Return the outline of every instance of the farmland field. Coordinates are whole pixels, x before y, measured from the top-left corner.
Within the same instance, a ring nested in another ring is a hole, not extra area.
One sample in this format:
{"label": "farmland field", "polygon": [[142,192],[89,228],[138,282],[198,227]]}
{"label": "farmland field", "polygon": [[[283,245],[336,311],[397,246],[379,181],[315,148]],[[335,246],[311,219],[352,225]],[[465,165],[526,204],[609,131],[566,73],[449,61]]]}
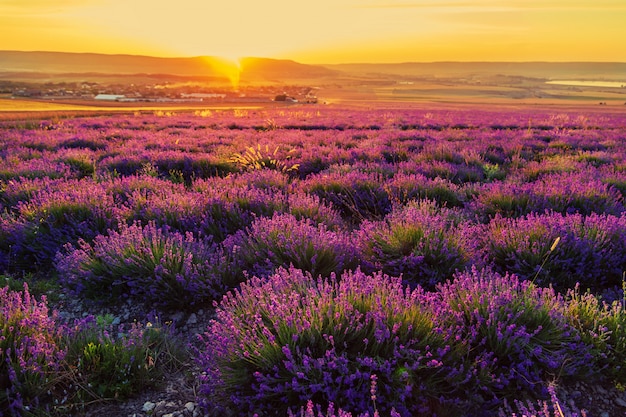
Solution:
{"label": "farmland field", "polygon": [[[1,291],[0,328],[20,325],[31,313],[48,329],[46,341],[31,335],[0,338],[1,372],[0,410],[19,414],[39,403],[58,414],[80,410],[79,403],[136,395],[129,385],[147,385],[164,354],[146,341],[156,331],[147,314],[201,316],[203,335],[178,334],[164,323],[158,330],[187,346],[197,369],[198,402],[209,412],[223,408],[261,415],[287,415],[315,403],[325,411],[331,404],[355,415],[512,415],[513,399],[549,400],[556,388],[579,381],[613,387],[626,385],[626,296],[623,291],[626,268],[626,114],[622,111],[585,107],[482,106],[430,107],[424,104],[410,108],[310,106],[155,110],[150,113],[91,115],[0,120],[0,275],[12,284]],[[136,347],[146,343],[151,361],[110,368],[124,375],[98,382],[100,389],[82,393],[78,384],[94,384],[107,348],[118,344]],[[76,298],[97,317],[68,323],[64,314],[49,314],[46,302],[33,301],[23,281],[33,288],[45,286],[51,305]],[[101,317],[102,306],[133,305],[145,315],[132,325],[115,316]],[[77,349],[67,340],[86,331],[102,333]],[[64,404],[55,404],[49,392],[71,391]],[[73,111],[77,108],[41,108],[37,111]]]}
{"label": "farmland field", "polygon": [[237,104],[220,106],[218,105],[210,106],[200,103],[180,106],[175,103],[163,103],[156,105],[152,103],[135,103],[101,102],[93,100],[69,100],[63,101],[0,98],[0,120],[27,118],[49,117],[62,116],[67,117],[73,115],[104,115],[120,113],[149,112],[192,112],[196,110],[226,110],[235,108],[253,110],[261,107]]}

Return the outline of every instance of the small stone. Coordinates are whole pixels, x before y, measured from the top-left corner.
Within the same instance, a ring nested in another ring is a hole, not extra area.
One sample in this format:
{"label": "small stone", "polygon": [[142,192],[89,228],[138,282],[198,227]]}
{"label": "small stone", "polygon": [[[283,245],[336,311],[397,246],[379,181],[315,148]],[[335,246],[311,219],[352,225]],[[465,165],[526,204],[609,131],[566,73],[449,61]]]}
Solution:
{"label": "small stone", "polygon": [[182,320],[184,316],[184,313],[182,312],[177,312],[171,316],[171,320],[175,323],[180,323]]}
{"label": "small stone", "polygon": [[195,408],[195,404],[192,402],[187,402],[184,407],[185,407],[186,410],[190,412],[193,412]]}
{"label": "small stone", "polygon": [[605,395],[609,393],[604,388],[600,386],[596,386],[596,392],[598,392],[600,394]]}
{"label": "small stone", "polygon": [[609,413],[605,411],[603,411],[600,413],[600,417],[610,417]]}
{"label": "small stone", "polygon": [[149,401],[145,402],[141,410],[147,413],[151,413],[156,408],[156,404],[152,402]]}
{"label": "small stone", "polygon": [[170,413],[166,414],[162,414],[164,415],[161,417],[174,417],[174,413]]}
{"label": "small stone", "polygon": [[576,398],[578,398],[582,396],[582,395],[581,391],[577,390],[575,390],[570,392],[571,397]]}
{"label": "small stone", "polygon": [[192,313],[189,317],[187,321],[187,325],[190,325],[197,324],[198,320],[196,314],[194,313]]}
{"label": "small stone", "polygon": [[199,417],[201,416],[201,412],[200,408],[196,407],[193,412],[192,417]]}
{"label": "small stone", "polygon": [[112,325],[116,326],[120,324],[121,322],[121,321],[120,317],[115,317],[111,323]]}
{"label": "small stone", "polygon": [[622,407],[626,408],[626,401],[619,397],[618,396],[615,400],[615,403],[621,407]]}

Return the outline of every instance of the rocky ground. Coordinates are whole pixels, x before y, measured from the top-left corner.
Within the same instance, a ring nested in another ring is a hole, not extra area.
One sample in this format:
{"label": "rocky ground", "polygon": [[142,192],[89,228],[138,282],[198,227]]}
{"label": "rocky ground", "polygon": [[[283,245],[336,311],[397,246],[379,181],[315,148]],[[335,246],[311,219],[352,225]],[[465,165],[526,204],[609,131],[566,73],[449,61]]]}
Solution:
{"label": "rocky ground", "polygon": [[[149,389],[134,398],[122,402],[113,400],[96,402],[85,409],[84,416],[133,417],[211,417],[217,413],[208,411],[199,406],[197,393],[198,389],[198,376],[201,371],[192,361],[183,365],[179,371],[166,374],[163,380],[158,385],[159,389]],[[109,314],[113,316],[113,324],[119,324],[136,322],[147,323],[146,306],[134,304],[130,301],[116,306],[100,306],[80,300],[67,298],[62,296],[59,301],[51,304],[51,308],[57,310],[62,319],[70,321],[89,315],[105,315]],[[196,344],[198,335],[205,332],[210,319],[214,317],[212,308],[191,313],[176,312],[168,314],[164,313],[157,319],[162,323],[167,323],[173,325],[186,346]],[[222,411],[221,416],[227,417]]]}
{"label": "rocky ground", "polygon": [[[124,401],[104,401],[90,405],[84,412],[84,416],[131,417],[231,417],[239,415],[235,410],[221,409],[208,410],[200,406],[198,395],[198,376],[201,371],[195,364],[190,362],[184,366],[182,370],[166,375],[158,389],[149,389],[134,398]],[[626,391],[619,389],[612,385],[596,385],[583,382],[574,382],[570,384],[563,380],[557,391],[564,412],[554,417],[574,417],[565,410],[585,410],[587,417],[626,417]],[[99,315],[112,314],[116,323],[130,323],[134,321],[146,322],[146,307],[129,302],[116,306],[92,306],[80,300],[62,298],[51,307],[58,311],[63,318],[70,319],[83,317],[89,314]],[[162,315],[159,319],[164,323],[170,322],[174,324],[186,344],[194,344],[197,340],[197,335],[204,333],[210,320],[214,317],[213,309],[209,308],[192,313],[179,312]]]}

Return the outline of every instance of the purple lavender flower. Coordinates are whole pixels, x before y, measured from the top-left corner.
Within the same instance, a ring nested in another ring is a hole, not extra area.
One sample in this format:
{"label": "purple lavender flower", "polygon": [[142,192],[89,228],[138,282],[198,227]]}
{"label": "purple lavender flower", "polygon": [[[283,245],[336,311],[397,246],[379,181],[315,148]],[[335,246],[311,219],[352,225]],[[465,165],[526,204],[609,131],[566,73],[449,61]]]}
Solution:
{"label": "purple lavender flower", "polygon": [[439,319],[448,326],[445,332],[455,335],[457,341],[466,345],[468,354],[468,366],[472,367],[485,396],[492,396],[497,404],[499,395],[521,391],[540,392],[545,390],[543,383],[551,374],[558,373],[562,376],[578,376],[590,374],[594,368],[593,346],[583,342],[579,333],[567,317],[567,302],[551,288],[540,288],[528,281],[521,281],[514,275],[499,275],[488,270],[474,270],[458,274],[454,281],[439,286],[432,301]]}
{"label": "purple lavender flower", "polygon": [[25,283],[23,291],[10,291],[8,286],[0,288],[0,414],[7,412],[11,415],[22,415],[25,409],[36,404],[39,397],[45,394],[46,379],[60,369],[60,364],[65,354],[59,343],[62,329],[56,326],[56,313],[49,314],[45,297],[39,302],[30,293],[28,287]]}
{"label": "purple lavender flower", "polygon": [[119,232],[111,230],[108,235],[98,235],[92,245],[82,240],[77,247],[69,245],[57,257],[57,269],[63,284],[77,293],[99,298],[104,294],[111,296],[129,296],[164,307],[186,308],[204,300],[217,297],[223,290],[222,281],[213,264],[220,256],[216,248],[197,240],[190,234],[184,236],[177,232],[170,232],[160,229],[151,223],[144,227],[138,224],[127,226],[121,225]]}
{"label": "purple lavender flower", "polygon": [[327,277],[333,272],[338,273],[357,266],[357,253],[348,236],[345,232],[329,230],[324,224],[315,225],[310,219],[299,219],[289,214],[277,214],[270,218],[259,218],[245,231],[241,231],[231,236],[224,241],[224,246],[227,252],[232,254],[237,266],[251,275],[266,276],[271,274],[279,267],[287,267],[291,265],[309,272],[315,276],[321,275]]}
{"label": "purple lavender flower", "polygon": [[[621,284],[622,271],[626,269],[626,215],[617,216],[592,214],[588,216],[577,214],[564,215],[556,213],[530,214],[520,219],[508,219],[497,217],[486,226],[483,242],[487,257],[500,272],[508,271],[519,275],[522,279],[533,280],[539,284],[546,285],[550,284],[562,292],[578,283],[585,289],[603,290]],[[559,241],[555,247],[550,249],[558,237]]]}
{"label": "purple lavender flower", "polygon": [[436,283],[441,282],[452,277],[455,271],[464,269],[470,262],[473,250],[469,234],[465,229],[465,222],[459,214],[447,209],[439,209],[432,201],[412,202],[405,207],[400,207],[395,210],[381,222],[363,222],[357,238],[367,270],[380,270],[392,276],[402,275],[404,281],[414,286],[418,284],[432,289]]}
{"label": "purple lavender flower", "polygon": [[[453,354],[449,347],[446,335],[435,330],[434,317],[424,307],[423,292],[405,290],[400,281],[380,274],[366,275],[359,271],[342,274],[340,278],[315,279],[309,274],[293,268],[281,270],[265,280],[254,277],[242,284],[239,290],[225,296],[217,309],[217,317],[200,340],[203,346],[198,352],[198,361],[206,372],[201,389],[208,401],[221,399],[232,403],[239,409],[254,412],[284,410],[303,406],[311,399],[322,404],[332,404],[346,411],[360,413],[378,411],[386,413],[394,407],[399,415],[408,416],[420,412],[432,412],[445,403],[448,409],[456,407],[453,373],[445,364]],[[377,381],[372,395],[372,379]]]}
{"label": "purple lavender flower", "polygon": [[364,219],[380,219],[391,210],[391,204],[388,196],[383,187],[383,180],[378,174],[370,174],[358,171],[349,171],[345,173],[321,173],[310,177],[302,183],[303,190],[318,196],[324,199],[340,210],[343,216],[354,223],[358,223]]}

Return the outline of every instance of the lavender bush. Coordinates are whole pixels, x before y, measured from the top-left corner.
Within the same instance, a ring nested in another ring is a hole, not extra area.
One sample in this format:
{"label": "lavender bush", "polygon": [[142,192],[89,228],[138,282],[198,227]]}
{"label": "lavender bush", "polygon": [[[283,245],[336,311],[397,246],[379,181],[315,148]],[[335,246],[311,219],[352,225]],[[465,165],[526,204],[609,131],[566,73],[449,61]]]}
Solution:
{"label": "lavender bush", "polygon": [[407,206],[397,208],[381,222],[363,222],[357,239],[362,253],[362,258],[367,269],[371,271],[380,270],[392,276],[402,275],[404,282],[428,288],[434,288],[435,284],[450,279],[457,270],[462,270],[469,265],[473,251],[469,234],[460,215],[450,210],[438,208],[432,201],[411,202]]}
{"label": "lavender bush", "polygon": [[597,173],[594,171],[569,174],[552,175],[536,183],[535,188],[535,193],[544,199],[549,209],[562,213],[579,213],[587,215],[594,213],[602,214],[602,213],[618,215],[624,211],[624,201],[621,193],[616,189],[604,183],[601,179],[597,178]]}
{"label": "lavender bush", "polygon": [[462,207],[464,204],[464,196],[459,187],[451,182],[439,177],[432,179],[420,174],[397,174],[391,179],[385,185],[391,201],[398,202],[404,204],[412,200],[419,200],[426,199],[435,201],[442,206],[451,207]]}
{"label": "lavender bush", "polygon": [[177,232],[169,232],[152,224],[143,227],[137,224],[129,226],[122,225],[119,232],[111,230],[108,235],[97,235],[92,245],[82,240],[77,247],[69,245],[58,255],[56,264],[62,283],[76,293],[99,299],[105,294],[111,297],[130,297],[167,308],[186,308],[204,300],[217,297],[223,290],[223,284],[213,264],[219,261],[219,255],[215,248],[193,238],[190,234],[184,236]]}
{"label": "lavender bush", "polygon": [[28,270],[51,267],[56,252],[67,242],[75,243],[81,238],[89,240],[113,226],[115,219],[121,212],[103,188],[89,180],[70,180],[62,183],[50,182],[40,182],[47,187],[32,192],[29,200],[18,201],[13,208],[14,232],[9,239],[13,255],[21,260],[21,264]]}
{"label": "lavender bush", "polygon": [[357,171],[351,171],[346,173],[322,173],[311,176],[303,182],[303,190],[318,196],[331,203],[338,208],[346,219],[357,224],[366,219],[380,219],[391,210],[391,204],[388,196],[383,187],[383,180],[380,176]]}
{"label": "lavender bush", "polygon": [[[393,408],[403,416],[432,413],[455,414],[455,381],[460,375],[445,365],[454,354],[446,334],[436,331],[433,316],[422,307],[420,291],[405,291],[400,281],[380,274],[366,275],[360,271],[343,273],[340,278],[332,277],[328,280],[315,279],[309,274],[292,268],[280,270],[266,280],[251,277],[239,290],[224,297],[217,310],[217,316],[201,340],[203,346],[198,355],[199,364],[207,371],[203,378],[202,392],[207,401],[224,401],[241,410],[269,415],[283,415],[287,410],[302,407],[310,400],[322,404],[332,403],[346,411],[360,413],[379,411],[387,414]],[[376,400],[372,400],[371,385],[376,380]]]}
{"label": "lavender bush", "polygon": [[476,189],[473,200],[468,206],[473,211],[482,219],[486,221],[498,214],[507,217],[518,217],[535,212],[553,211],[565,214],[576,213],[587,215],[594,213],[618,215],[624,211],[623,197],[619,191],[589,173],[575,174],[555,174],[534,182],[524,183],[515,183],[493,182]]}
{"label": "lavender bush", "polygon": [[223,224],[223,229],[229,234],[233,233],[250,225],[255,218],[262,217],[271,217],[274,213],[287,211],[288,204],[287,199],[287,194],[278,187],[274,187],[264,171],[254,171],[243,175],[194,182],[193,188],[203,194],[214,207],[208,208],[209,213],[203,223],[203,228],[211,229],[211,222],[218,224]]}
{"label": "lavender bush", "polygon": [[36,179],[37,178],[69,178],[71,171],[70,166],[62,162],[54,161],[47,159],[38,158],[32,159],[23,159],[22,156],[17,158],[2,158],[2,168],[0,168],[0,179],[5,180],[24,178]]}
{"label": "lavender bush", "polygon": [[345,228],[345,224],[339,212],[330,204],[323,201],[317,196],[305,193],[295,192],[287,195],[288,201],[288,213],[299,219],[308,219],[314,224],[324,224],[330,230],[334,230],[338,231]]}
{"label": "lavender bush", "polygon": [[70,325],[63,322],[56,311],[50,311],[45,296],[38,302],[31,294],[25,283],[23,291],[11,291],[8,286],[0,288],[0,415],[22,416],[43,413],[47,415],[65,414],[70,411],[84,408],[87,403],[104,399],[120,399],[125,398],[154,383],[156,377],[176,360],[183,360],[184,352],[169,329],[161,326],[157,323],[144,326],[136,323],[128,327],[112,326],[106,318],[89,316]]}
{"label": "lavender bush", "polygon": [[449,326],[446,330],[459,343],[467,345],[467,360],[471,363],[485,399],[491,399],[497,404],[502,396],[519,395],[524,392],[546,393],[543,382],[556,376],[562,377],[583,376],[592,374],[595,359],[593,345],[584,342],[578,330],[567,318],[567,302],[551,288],[541,288],[528,281],[521,281],[514,275],[499,275],[490,271],[474,269],[456,276],[454,281],[439,286],[433,300],[439,318]]}
{"label": "lavender bush", "polygon": [[347,234],[340,231],[331,231],[323,224],[316,225],[309,219],[299,219],[290,214],[277,214],[270,218],[261,218],[257,220],[247,229],[231,236],[224,241],[224,247],[228,253],[232,253],[234,264],[249,275],[266,276],[271,275],[277,268],[293,266],[311,273],[314,277],[320,275],[326,277],[334,272],[339,273],[346,269],[354,268],[357,264],[357,252],[353,247]]}
{"label": "lavender bush", "polygon": [[[488,257],[500,272],[508,271],[516,274],[523,279],[533,280],[541,285],[551,285],[563,292],[579,283],[583,288],[601,290],[621,285],[622,272],[626,269],[626,217],[594,214],[583,216],[579,214],[564,215],[557,213],[531,214],[519,219],[509,219],[497,217],[490,222],[485,231],[483,244]],[[558,244],[551,248],[558,237]]]}
{"label": "lavender bush", "polygon": [[0,414],[6,413],[19,416],[23,414],[27,408],[35,406],[45,397],[50,386],[50,380],[54,379],[54,374],[60,370],[60,363],[64,360],[65,354],[59,339],[62,329],[57,326],[55,314],[50,315],[45,298],[40,301],[31,296],[28,286],[24,285],[23,291],[10,291],[8,287],[0,287]]}
{"label": "lavender bush", "polygon": [[618,384],[626,384],[626,376],[624,372],[626,365],[626,297],[624,293],[626,286],[623,282],[622,293],[622,298],[609,304],[588,292],[581,293],[579,286],[569,290],[567,296],[568,304],[567,315],[572,323],[579,331],[584,341],[594,347],[594,356],[597,369]]}

